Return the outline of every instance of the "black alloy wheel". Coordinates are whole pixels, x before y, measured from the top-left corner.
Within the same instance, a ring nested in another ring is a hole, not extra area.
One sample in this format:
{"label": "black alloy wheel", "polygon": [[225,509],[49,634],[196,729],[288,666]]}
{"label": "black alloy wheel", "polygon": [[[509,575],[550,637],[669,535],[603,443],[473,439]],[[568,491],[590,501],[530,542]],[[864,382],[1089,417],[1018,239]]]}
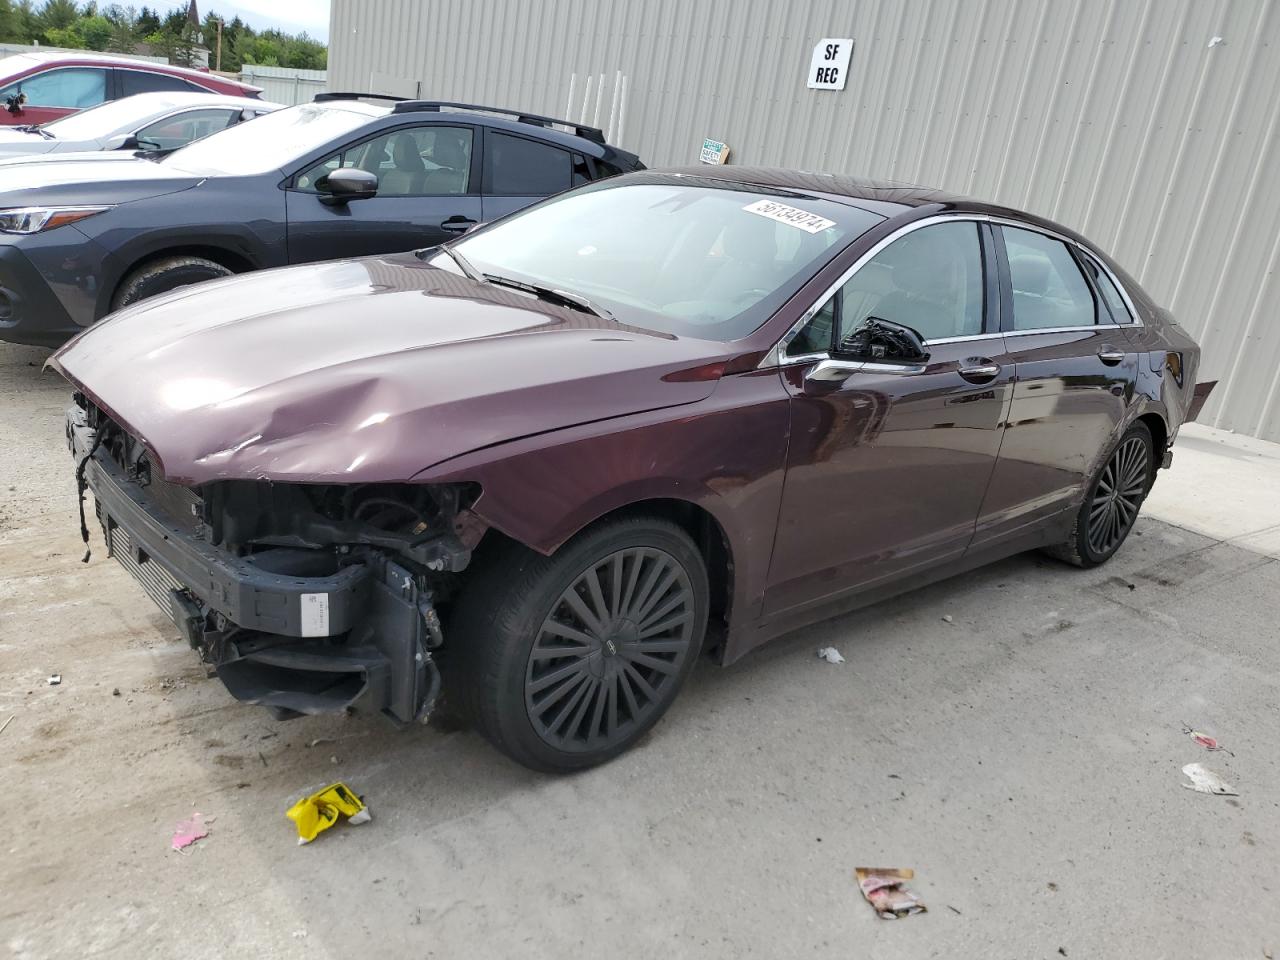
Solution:
{"label": "black alloy wheel", "polygon": [[1086,530],[1089,547],[1095,555],[1107,555],[1114,551],[1128,534],[1135,522],[1148,487],[1150,471],[1150,457],[1149,444],[1140,436],[1132,435],[1125,438],[1107,461],[1095,486],[1090,504]]}
{"label": "black alloy wheel", "polygon": [[694,643],[696,604],[690,575],[673,555],[656,548],[634,547],[616,552],[590,565],[564,590],[541,625],[529,655],[524,686],[527,715],[541,740],[565,752],[606,750],[643,725],[653,712],[665,706],[667,685],[676,684]]}

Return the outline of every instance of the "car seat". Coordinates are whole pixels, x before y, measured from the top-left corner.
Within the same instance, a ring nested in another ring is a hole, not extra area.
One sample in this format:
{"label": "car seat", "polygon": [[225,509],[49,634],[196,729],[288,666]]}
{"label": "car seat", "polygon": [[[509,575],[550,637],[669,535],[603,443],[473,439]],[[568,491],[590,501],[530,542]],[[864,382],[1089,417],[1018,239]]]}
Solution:
{"label": "car seat", "polygon": [[410,133],[400,133],[390,138],[390,149],[393,165],[392,169],[383,172],[379,178],[379,194],[404,196],[423,194],[427,176],[427,168],[419,152],[416,138]]}

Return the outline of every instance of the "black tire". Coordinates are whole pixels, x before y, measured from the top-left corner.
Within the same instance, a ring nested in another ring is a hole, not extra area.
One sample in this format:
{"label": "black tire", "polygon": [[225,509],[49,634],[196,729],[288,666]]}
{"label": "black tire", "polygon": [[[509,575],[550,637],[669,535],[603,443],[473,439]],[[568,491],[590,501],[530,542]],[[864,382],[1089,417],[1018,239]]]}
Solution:
{"label": "black tire", "polygon": [[138,268],[125,277],[112,300],[112,311],[117,310],[150,297],[192,284],[233,275],[233,271],[222,265],[208,259],[192,256],[173,256],[153,261]]}
{"label": "black tire", "polygon": [[605,522],[580,534],[548,558],[510,542],[479,559],[450,618],[442,664],[447,684],[465,717],[497,748],[525,767],[544,772],[571,772],[609,761],[639,740],[665,713],[696,662],[706,628],[709,589],[706,569],[698,548],[686,532],[673,523],[656,518],[631,517]]}
{"label": "black tire", "polygon": [[1082,568],[1096,567],[1110,559],[1124,542],[1135,524],[1143,502],[1151,488],[1155,473],[1154,445],[1150,429],[1140,421],[1130,426],[1108,453],[1091,480],[1067,542],[1045,550],[1051,555]]}

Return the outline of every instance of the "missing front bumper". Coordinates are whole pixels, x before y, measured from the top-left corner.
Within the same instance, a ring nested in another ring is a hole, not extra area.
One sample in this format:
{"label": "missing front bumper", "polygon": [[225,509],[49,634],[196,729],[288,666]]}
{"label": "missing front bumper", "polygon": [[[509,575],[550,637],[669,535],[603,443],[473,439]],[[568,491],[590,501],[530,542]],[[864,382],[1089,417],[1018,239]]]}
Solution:
{"label": "missing front bumper", "polygon": [[[399,723],[424,719],[431,712],[441,681],[430,651],[440,643],[439,619],[431,598],[408,569],[373,550],[344,560],[316,550],[276,549],[245,557],[236,557],[177,525],[148,499],[147,488],[131,478],[101,450],[89,459],[85,472],[109,552],[169,616],[238,700],[271,708],[278,716],[339,712],[353,706],[377,710]],[[68,441],[78,463],[92,447],[93,434],[78,407],[68,412]]]}

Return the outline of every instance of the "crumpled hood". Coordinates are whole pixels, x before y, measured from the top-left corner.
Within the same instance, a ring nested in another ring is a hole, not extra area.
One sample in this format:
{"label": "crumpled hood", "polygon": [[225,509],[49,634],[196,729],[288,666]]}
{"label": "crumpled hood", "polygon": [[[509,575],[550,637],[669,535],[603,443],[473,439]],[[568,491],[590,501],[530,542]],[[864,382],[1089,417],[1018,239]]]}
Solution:
{"label": "crumpled hood", "polygon": [[460,454],[523,436],[704,399],[715,387],[715,376],[696,369],[724,357],[724,344],[655,334],[530,299],[514,291],[478,283],[407,254],[271,270],[182,289],[121,311],[83,333],[57,352],[48,362],[151,448],[170,480],[195,484],[223,478],[345,482],[396,482]]}

